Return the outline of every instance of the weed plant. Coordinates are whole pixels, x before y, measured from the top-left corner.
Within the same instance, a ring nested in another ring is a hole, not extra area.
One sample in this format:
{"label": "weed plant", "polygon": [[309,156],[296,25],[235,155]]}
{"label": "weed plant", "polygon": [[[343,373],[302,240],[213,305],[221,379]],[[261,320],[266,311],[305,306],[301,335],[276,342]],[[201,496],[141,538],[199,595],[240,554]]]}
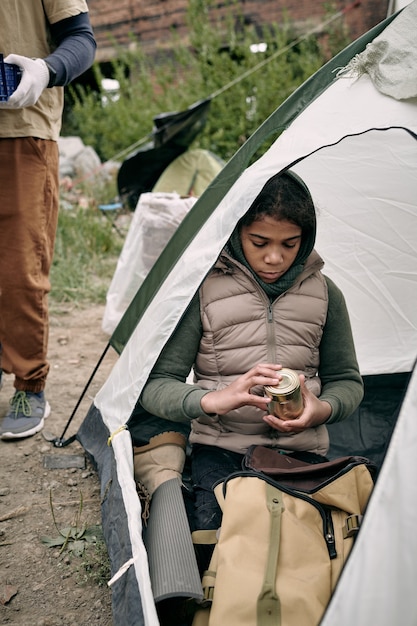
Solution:
{"label": "weed plant", "polygon": [[78,578],[81,584],[92,583],[101,586],[105,585],[110,578],[110,562],[101,526],[95,525],[88,525],[86,521],[82,521],[83,507],[83,497],[81,491],[78,508],[73,521],[69,526],[61,527],[57,522],[52,497],[52,491],[50,491],[50,508],[54,525],[57,532],[56,537],[41,536],[41,541],[48,547],[59,548],[59,556],[64,553],[69,554],[76,559]]}
{"label": "weed plant", "polygon": [[81,584],[86,584],[91,583],[101,587],[106,586],[111,577],[111,571],[109,558],[106,545],[103,538],[101,538],[94,544],[89,544],[84,551],[78,571],[78,577]]}

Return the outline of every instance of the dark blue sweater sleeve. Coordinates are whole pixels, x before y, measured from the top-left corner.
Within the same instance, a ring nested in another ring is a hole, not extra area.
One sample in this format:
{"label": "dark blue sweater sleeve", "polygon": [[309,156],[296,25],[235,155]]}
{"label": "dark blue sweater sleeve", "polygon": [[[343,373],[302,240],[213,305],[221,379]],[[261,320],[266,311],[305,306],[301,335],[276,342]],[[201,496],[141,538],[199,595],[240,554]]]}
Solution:
{"label": "dark blue sweater sleeve", "polygon": [[74,79],[88,69],[94,62],[96,47],[96,43],[88,13],[80,13],[80,14],[60,21],[50,25],[50,29],[52,40],[56,49],[44,59],[56,72],[56,78],[54,82],[54,86],[63,86],[67,85]]}

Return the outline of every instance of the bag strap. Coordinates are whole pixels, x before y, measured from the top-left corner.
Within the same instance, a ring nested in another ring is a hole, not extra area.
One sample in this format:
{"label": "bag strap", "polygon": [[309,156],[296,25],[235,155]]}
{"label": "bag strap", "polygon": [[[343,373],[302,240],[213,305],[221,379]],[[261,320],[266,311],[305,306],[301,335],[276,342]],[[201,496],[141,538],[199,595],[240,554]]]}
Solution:
{"label": "bag strap", "polygon": [[218,529],[216,530],[200,529],[202,530],[196,530],[191,533],[193,545],[209,545],[216,544],[218,540]]}
{"label": "bag strap", "polygon": [[257,626],[281,626],[281,604],[276,589],[276,577],[280,544],[281,524],[282,513],[284,509],[283,502],[283,497],[281,492],[268,483],[265,483],[266,487],[266,491],[267,507],[270,513],[271,519],[268,557],[262,589],[257,600]]}

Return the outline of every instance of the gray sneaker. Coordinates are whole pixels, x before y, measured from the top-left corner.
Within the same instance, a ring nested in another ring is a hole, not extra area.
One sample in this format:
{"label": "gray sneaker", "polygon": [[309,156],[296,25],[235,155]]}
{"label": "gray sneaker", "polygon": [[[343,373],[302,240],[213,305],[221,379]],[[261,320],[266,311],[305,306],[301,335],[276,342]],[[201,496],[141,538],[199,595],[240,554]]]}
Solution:
{"label": "gray sneaker", "polygon": [[42,429],[44,425],[44,420],[50,413],[50,405],[46,400],[43,392],[36,393],[21,391],[16,391],[10,402],[11,407],[6,415],[0,428],[0,439],[15,439],[27,437],[34,435]]}

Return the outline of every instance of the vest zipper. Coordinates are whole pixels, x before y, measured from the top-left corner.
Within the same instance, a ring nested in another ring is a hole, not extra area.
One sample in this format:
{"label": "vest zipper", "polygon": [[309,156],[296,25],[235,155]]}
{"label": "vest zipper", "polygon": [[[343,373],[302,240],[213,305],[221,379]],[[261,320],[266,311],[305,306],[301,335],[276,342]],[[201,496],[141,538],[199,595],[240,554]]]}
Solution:
{"label": "vest zipper", "polygon": [[267,344],[267,351],[270,362],[277,362],[279,361],[277,353],[277,345],[276,340],[274,323],[273,306],[272,302],[269,301],[267,305],[267,324],[266,328]]}

